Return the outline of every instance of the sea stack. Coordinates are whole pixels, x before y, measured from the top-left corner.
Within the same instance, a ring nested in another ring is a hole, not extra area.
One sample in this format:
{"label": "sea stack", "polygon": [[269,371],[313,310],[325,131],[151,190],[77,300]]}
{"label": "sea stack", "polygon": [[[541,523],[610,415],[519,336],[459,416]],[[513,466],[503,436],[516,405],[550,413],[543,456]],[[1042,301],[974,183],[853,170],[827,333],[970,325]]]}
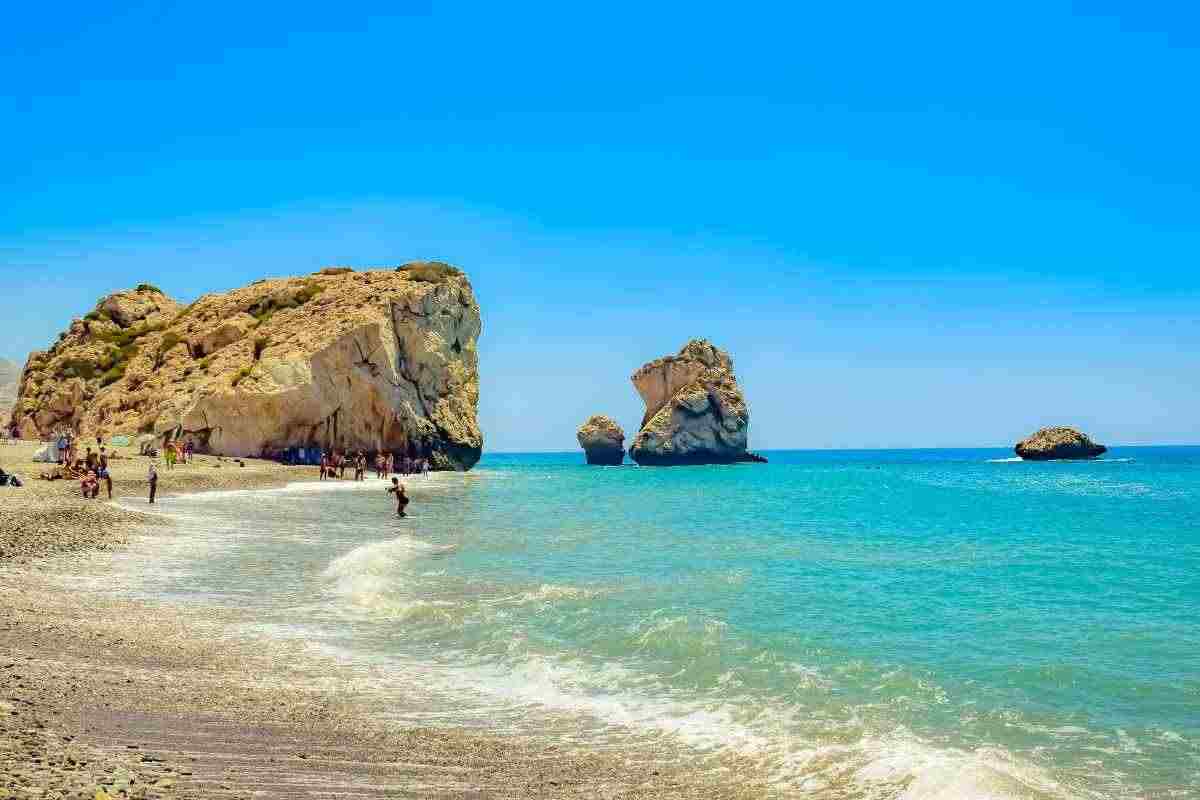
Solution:
{"label": "sea stack", "polygon": [[478,381],[476,342],[481,330],[480,311],[465,273],[441,262],[419,262],[392,269],[355,270],[334,267],[306,277],[261,280],[231,292],[206,294],[185,308],[150,284],[104,297],[84,318],[76,319],[49,350],[31,354],[23,371],[12,421],[23,437],[46,438],[65,428],[86,436],[154,434],[160,441],[183,437],[202,451],[231,456],[273,456],[294,447],[393,452],[428,458],[435,469],[464,471],[476,464],[483,440],[477,423]]}
{"label": "sea stack", "polygon": [[1041,429],[1015,445],[1015,452],[1021,459],[1040,461],[1066,459],[1087,459],[1094,458],[1108,451],[1104,445],[1096,444],[1086,435],[1071,427],[1056,426]]}
{"label": "sea stack", "polygon": [[630,448],[630,455],[639,465],[656,466],[699,464],[718,464],[766,460],[747,453],[748,407],[734,375],[732,360],[728,354],[703,339],[694,339],[686,344],[677,355],[660,358],[648,363],[635,372],[631,379],[646,405],[646,411],[639,431]]}
{"label": "sea stack", "polygon": [[587,463],[591,465],[621,465],[624,459],[624,431],[615,421],[604,415],[593,415],[577,430],[577,440],[584,450]]}

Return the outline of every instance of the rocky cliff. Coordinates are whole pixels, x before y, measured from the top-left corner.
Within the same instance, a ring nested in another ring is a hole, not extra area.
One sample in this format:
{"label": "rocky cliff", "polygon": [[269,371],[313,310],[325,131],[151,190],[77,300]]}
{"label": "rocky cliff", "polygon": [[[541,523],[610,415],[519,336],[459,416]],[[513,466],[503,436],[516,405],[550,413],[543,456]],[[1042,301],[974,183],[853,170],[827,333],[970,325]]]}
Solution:
{"label": "rocky cliff", "polygon": [[592,415],[577,431],[577,440],[584,450],[587,463],[594,465],[622,465],[624,458],[624,432],[620,425],[606,415]]}
{"label": "rocky cliff", "polygon": [[87,436],[151,432],[163,438],[188,437],[203,451],[240,456],[272,455],[292,446],[394,451],[425,455],[439,469],[470,469],[480,456],[482,441],[476,418],[478,391],[476,340],[482,330],[479,309],[467,277],[459,269],[437,262],[417,262],[395,269],[360,271],[331,267],[309,277],[263,280],[230,292],[207,294],[184,308],[149,284],[107,296],[84,318],[75,320],[50,350],[29,355],[11,421],[24,436],[47,436],[65,427]]}
{"label": "rocky cliff", "polygon": [[0,427],[3,427],[3,420],[7,420],[16,398],[21,371],[19,365],[6,359],[0,358]]}
{"label": "rocky cliff", "polygon": [[747,453],[748,407],[734,375],[732,361],[728,354],[705,340],[697,339],[686,344],[677,355],[664,357],[648,363],[635,372],[631,380],[647,406],[642,425],[630,448],[630,455],[639,465],[703,464],[763,460]]}
{"label": "rocky cliff", "polygon": [[1096,444],[1086,435],[1075,429],[1068,427],[1058,426],[1041,429],[1015,445],[1014,450],[1018,457],[1028,460],[1085,459],[1097,457],[1108,451],[1104,445]]}

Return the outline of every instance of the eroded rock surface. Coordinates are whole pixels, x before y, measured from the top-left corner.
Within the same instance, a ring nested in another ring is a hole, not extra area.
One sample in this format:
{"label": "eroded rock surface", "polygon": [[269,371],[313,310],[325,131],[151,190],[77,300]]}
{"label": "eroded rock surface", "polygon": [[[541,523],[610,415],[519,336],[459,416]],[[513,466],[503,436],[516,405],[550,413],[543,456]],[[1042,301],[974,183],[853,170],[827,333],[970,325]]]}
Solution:
{"label": "eroded rock surface", "polygon": [[594,465],[621,465],[624,459],[624,432],[620,425],[606,415],[593,415],[577,430],[577,440],[585,452],[587,463]]}
{"label": "eroded rock surface", "polygon": [[326,271],[309,277],[265,280],[229,292],[204,295],[186,308],[150,287],[108,296],[84,319],[75,320],[51,350],[30,354],[11,419],[25,436],[48,436],[65,427],[85,436],[152,433],[162,439],[190,437],[200,450],[235,456],[269,456],[292,446],[394,451],[426,456],[438,469],[468,469],[478,461],[483,442],[476,418],[478,398],[477,339],[482,329],[479,309],[466,275],[449,265],[422,263],[392,270]]}
{"label": "eroded rock surface", "polygon": [[0,358],[0,428],[4,428],[16,399],[21,371],[20,365],[6,359]]}
{"label": "eroded rock surface", "polygon": [[664,357],[648,363],[633,374],[632,381],[647,407],[641,428],[630,446],[630,455],[639,465],[707,464],[762,460],[747,453],[749,410],[734,374],[732,361],[728,354],[705,340],[695,339],[686,344],[677,355]]}
{"label": "eroded rock surface", "polygon": [[1061,426],[1042,428],[1016,445],[1014,451],[1020,458],[1029,460],[1084,459],[1094,458],[1107,452],[1107,447],[1093,442],[1088,436],[1073,428]]}

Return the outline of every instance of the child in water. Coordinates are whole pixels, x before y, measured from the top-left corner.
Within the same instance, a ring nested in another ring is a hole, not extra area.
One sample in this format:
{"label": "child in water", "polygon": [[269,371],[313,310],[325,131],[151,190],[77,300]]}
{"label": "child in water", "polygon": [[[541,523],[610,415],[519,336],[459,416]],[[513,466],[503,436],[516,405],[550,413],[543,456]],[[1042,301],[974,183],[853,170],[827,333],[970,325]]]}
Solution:
{"label": "child in water", "polygon": [[405,509],[409,502],[409,499],[406,494],[403,485],[399,482],[398,478],[392,477],[392,486],[387,489],[387,493],[395,493],[397,501],[397,517],[406,517]]}

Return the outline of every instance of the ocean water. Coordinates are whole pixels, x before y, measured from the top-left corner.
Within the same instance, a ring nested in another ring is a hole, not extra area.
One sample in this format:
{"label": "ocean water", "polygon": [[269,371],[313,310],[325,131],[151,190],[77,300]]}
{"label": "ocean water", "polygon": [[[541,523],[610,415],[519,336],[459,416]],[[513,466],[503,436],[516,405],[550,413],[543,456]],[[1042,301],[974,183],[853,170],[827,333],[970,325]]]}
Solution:
{"label": "ocean water", "polygon": [[580,454],[488,455],[473,472],[407,479],[413,499],[408,519],[396,519],[383,481],[299,484],[280,490],[166,498],[159,509],[178,521],[166,542],[126,556],[131,592],[186,603],[223,604],[249,610],[259,631],[301,639],[368,671],[379,692],[379,715],[403,724],[475,726],[553,738],[567,746],[653,749],[718,775],[750,770],[784,796],[910,798],[1200,798],[1200,448],[1117,448],[1097,462],[1023,463],[1001,450],[772,452],[770,464],[659,469],[586,467]]}

